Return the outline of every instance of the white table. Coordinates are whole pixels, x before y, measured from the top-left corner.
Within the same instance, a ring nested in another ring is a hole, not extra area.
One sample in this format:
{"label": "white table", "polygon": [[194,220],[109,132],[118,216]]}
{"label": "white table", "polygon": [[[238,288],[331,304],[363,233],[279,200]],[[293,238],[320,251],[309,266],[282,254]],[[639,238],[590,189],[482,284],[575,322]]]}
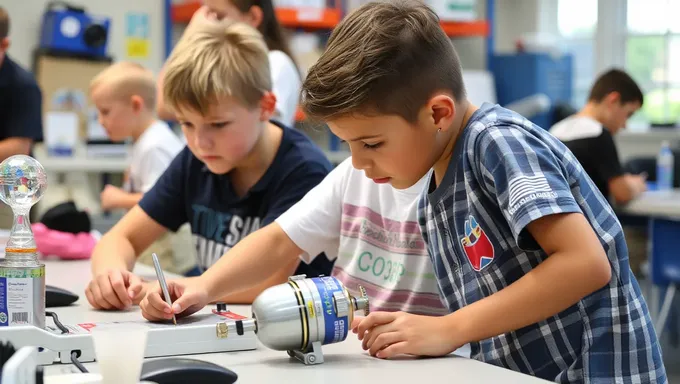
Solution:
{"label": "white table", "polygon": [[35,208],[40,216],[49,208],[64,201],[75,200],[79,209],[87,210],[92,214],[101,214],[100,193],[103,187],[101,173],[123,173],[129,165],[129,159],[124,156],[87,156],[87,145],[77,145],[72,156],[50,156],[42,143],[34,147],[34,156],[43,166],[48,176],[48,189],[43,198]]}
{"label": "white table", "polygon": [[626,205],[619,208],[622,212],[629,214],[652,217],[660,217],[680,219],[680,190],[676,189],[671,191],[646,191],[637,198],[633,200]]}
{"label": "white table", "polygon": [[[670,226],[677,227],[680,222],[680,188],[669,191],[647,191],[624,206],[619,207],[620,211],[626,214],[647,217],[649,221],[650,232],[649,241],[649,283],[650,297],[648,301],[651,315],[655,322],[666,317],[671,308],[672,302],[665,303],[659,310],[660,294],[656,280],[660,274],[653,272],[658,270],[659,255],[668,255],[664,252],[672,252],[674,258],[678,245],[678,237],[671,235],[657,236],[655,241],[653,235],[655,227],[658,233],[669,233],[659,228]],[[661,328],[656,331],[661,333]]]}
{"label": "white table", "polygon": [[72,156],[52,156],[48,154],[46,148],[42,145],[36,145],[34,148],[34,156],[43,166],[47,172],[60,173],[85,172],[90,173],[101,173],[112,172],[110,173],[124,172],[129,165],[129,159],[125,156],[112,156],[108,157],[104,156],[87,156],[87,146],[80,145],[75,148]]}
{"label": "white table", "polygon": [[[239,375],[239,382],[247,383],[300,382],[316,382],[345,384],[353,382],[413,383],[422,380],[426,373],[458,383],[493,383],[516,384],[546,383],[546,381],[463,357],[452,355],[446,357],[429,359],[405,357],[392,360],[383,360],[371,357],[362,349],[360,343],[352,333],[344,342],[323,346],[325,363],[314,366],[306,366],[292,359],[283,351],[273,351],[261,345],[254,351],[234,352],[186,356],[216,363],[231,369]],[[80,300],[71,307],[50,309],[58,314],[62,322],[72,324],[87,321],[109,321],[139,319],[141,315],[138,307],[125,312],[94,311],[89,305],[84,295],[84,289],[89,279],[89,262],[85,261],[63,262],[59,261],[46,261],[46,283],[71,290],[81,296]],[[45,373],[49,375],[78,372],[72,365],[53,365],[46,368]],[[138,266],[135,272],[155,279],[152,267]],[[250,308],[246,306],[228,306],[232,311],[244,315],[250,315]],[[92,372],[97,372],[96,363],[86,363],[86,367]]]}

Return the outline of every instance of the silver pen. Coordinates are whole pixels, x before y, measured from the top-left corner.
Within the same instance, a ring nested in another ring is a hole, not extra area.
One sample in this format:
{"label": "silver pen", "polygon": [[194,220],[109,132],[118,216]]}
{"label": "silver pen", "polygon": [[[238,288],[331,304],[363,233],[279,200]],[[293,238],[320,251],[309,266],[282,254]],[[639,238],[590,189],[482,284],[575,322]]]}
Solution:
{"label": "silver pen", "polygon": [[[160,285],[163,292],[166,303],[172,307],[172,303],[165,278],[157,256],[155,253],[152,253],[152,257],[157,277]],[[174,325],[177,325],[175,314],[173,312],[173,321]]]}

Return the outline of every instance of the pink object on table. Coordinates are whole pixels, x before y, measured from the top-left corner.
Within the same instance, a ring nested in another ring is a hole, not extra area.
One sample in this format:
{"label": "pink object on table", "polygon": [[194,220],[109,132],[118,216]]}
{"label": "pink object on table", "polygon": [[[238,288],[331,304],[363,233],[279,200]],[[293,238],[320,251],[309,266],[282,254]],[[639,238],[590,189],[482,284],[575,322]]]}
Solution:
{"label": "pink object on table", "polygon": [[65,260],[70,260],[89,259],[97,240],[91,233],[83,232],[76,234],[52,230],[41,223],[36,223],[31,225],[38,251],[44,256],[55,256]]}

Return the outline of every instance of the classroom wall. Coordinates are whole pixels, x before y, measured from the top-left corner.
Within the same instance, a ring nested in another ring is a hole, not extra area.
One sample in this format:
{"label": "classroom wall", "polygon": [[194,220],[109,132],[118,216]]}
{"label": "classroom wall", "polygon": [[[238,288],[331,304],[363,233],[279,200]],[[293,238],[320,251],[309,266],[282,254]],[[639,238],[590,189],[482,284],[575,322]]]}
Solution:
{"label": "classroom wall", "polygon": [[[148,13],[150,17],[150,50],[148,59],[135,59],[155,72],[160,68],[164,59],[164,27],[163,0],[68,0],[75,5],[85,5],[90,13],[111,16],[113,23],[109,45],[109,53],[118,60],[126,58],[125,32],[126,13],[131,11]],[[557,33],[557,0],[522,0],[502,1],[496,0],[495,5],[494,35],[496,52],[514,52],[515,42],[522,34],[534,32]],[[40,20],[45,6],[50,0],[0,0],[0,4],[9,11],[13,21],[13,25],[11,34],[13,43],[9,53],[23,65],[30,66],[31,53],[38,41],[39,36]],[[486,69],[486,40],[481,37],[453,39],[465,69]],[[477,13],[480,18],[486,17],[486,0],[477,0]],[[367,0],[346,0],[350,9],[355,8]],[[175,35],[180,35],[182,27],[175,29]],[[172,0],[179,3],[185,0]]]}
{"label": "classroom wall", "polygon": [[515,52],[516,41],[524,35],[536,33],[554,34],[558,34],[558,22],[557,18],[558,0],[515,0],[511,1],[495,0],[495,11],[494,32],[495,44],[494,51],[497,53],[508,53]]}
{"label": "classroom wall", "polygon": [[[88,13],[99,16],[112,17],[112,24],[109,38],[108,53],[116,60],[130,60],[138,62],[156,73],[160,69],[164,58],[164,25],[163,0],[66,0],[70,4],[85,7]],[[0,0],[0,5],[7,10],[11,18],[11,46],[8,54],[26,68],[31,68],[32,53],[39,41],[41,19],[46,5],[51,0]],[[148,56],[141,58],[131,58],[127,57],[126,32],[126,21],[128,12],[144,13],[149,15],[149,45]]]}

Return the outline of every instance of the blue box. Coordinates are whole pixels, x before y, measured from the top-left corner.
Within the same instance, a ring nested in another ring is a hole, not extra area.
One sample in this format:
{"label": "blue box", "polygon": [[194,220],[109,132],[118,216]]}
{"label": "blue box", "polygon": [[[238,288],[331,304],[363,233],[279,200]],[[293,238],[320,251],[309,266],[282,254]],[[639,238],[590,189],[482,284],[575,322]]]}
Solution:
{"label": "blue box", "polygon": [[40,48],[65,53],[70,53],[75,55],[102,58],[106,56],[109,32],[111,22],[109,18],[100,18],[89,15],[82,9],[68,7],[64,9],[48,9],[43,16],[40,43]]}
{"label": "blue box", "polygon": [[490,64],[496,86],[497,100],[500,105],[505,105],[523,98],[539,93],[547,95],[554,107],[547,112],[530,118],[532,122],[547,130],[551,127],[554,108],[555,103],[571,103],[573,84],[572,80],[573,72],[572,66],[573,58],[568,54],[556,58],[546,53],[519,53],[515,54],[494,55]]}

